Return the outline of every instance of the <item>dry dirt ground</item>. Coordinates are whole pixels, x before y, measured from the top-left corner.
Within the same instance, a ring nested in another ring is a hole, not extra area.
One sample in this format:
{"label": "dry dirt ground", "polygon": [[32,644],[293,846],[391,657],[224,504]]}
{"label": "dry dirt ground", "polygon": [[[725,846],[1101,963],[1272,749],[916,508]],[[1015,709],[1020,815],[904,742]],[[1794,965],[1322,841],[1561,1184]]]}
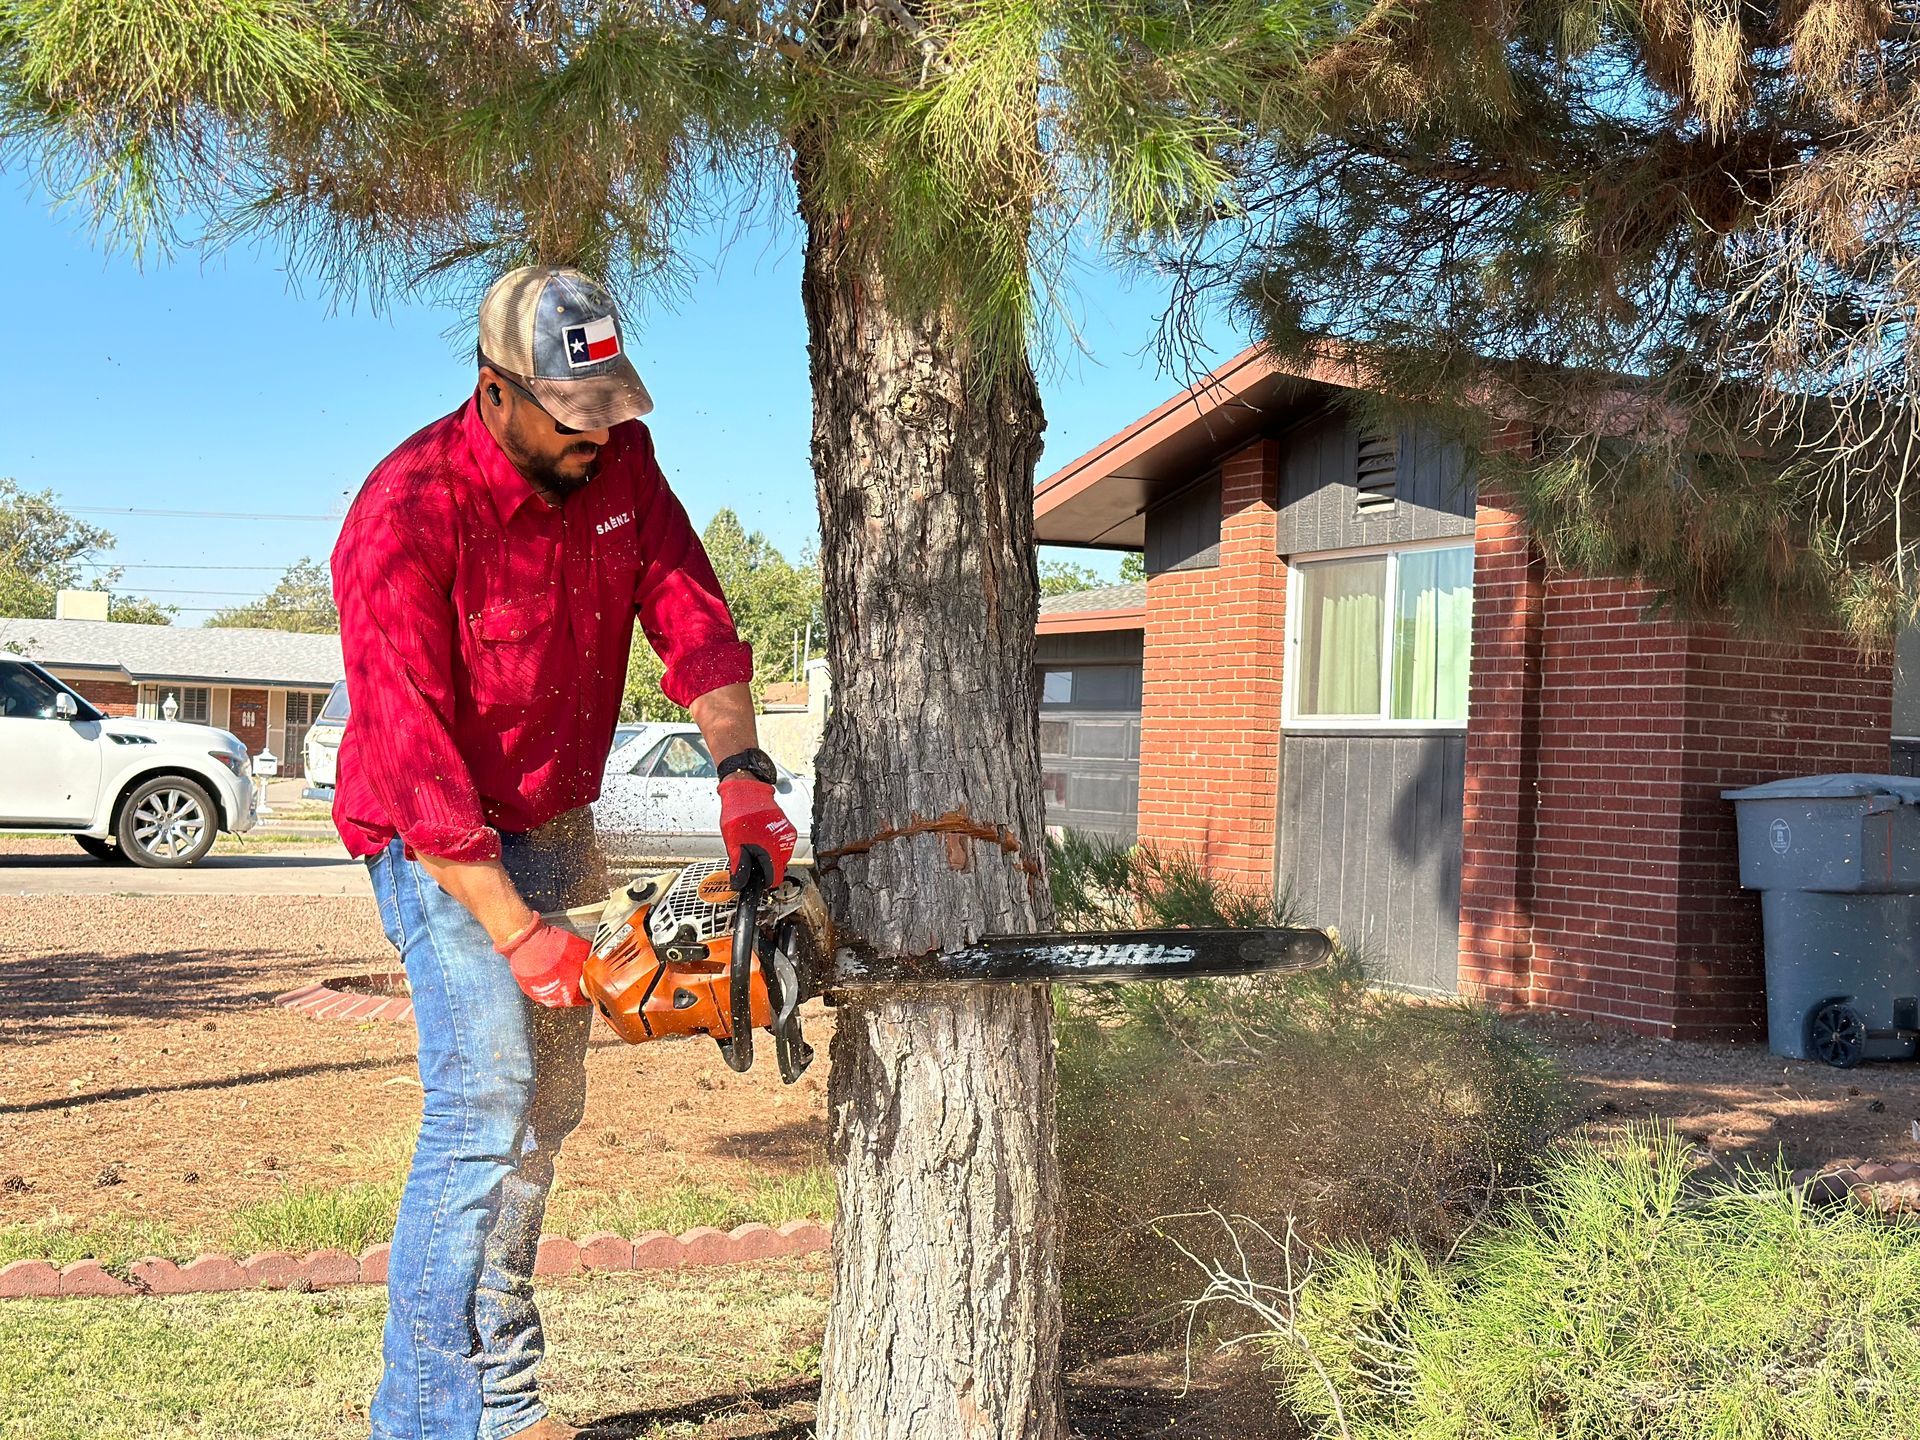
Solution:
{"label": "dry dirt ground", "polygon": [[1920,1160],[1914,1125],[1920,1121],[1920,1063],[1869,1063],[1848,1071],[1771,1056],[1763,1042],[1719,1043],[1653,1040],[1586,1023],[1551,1017],[1526,1017],[1520,1025],[1557,1056],[1572,1080],[1577,1116],[1599,1131],[1654,1118],[1671,1122],[1682,1136],[1726,1168],[1784,1160],[1789,1167]]}
{"label": "dry dirt ground", "polygon": [[[315,979],[396,967],[369,901],[354,898],[45,896],[0,901],[0,1225],[59,1214],[81,1223],[111,1216],[151,1217],[187,1232],[293,1183],[333,1184],[389,1174],[420,1109],[410,1026],[317,1021],[271,1004],[274,995]],[[1920,1066],[1872,1065],[1848,1073],[1769,1057],[1763,1045],[1665,1043],[1559,1020],[1523,1022],[1570,1070],[1581,1117],[1602,1129],[1649,1116],[1669,1119],[1698,1146],[1729,1163],[1784,1155],[1789,1165],[1920,1159]],[[813,1005],[808,1028],[821,1057],[798,1086],[781,1086],[770,1064],[739,1077],[701,1040],[630,1048],[599,1028],[590,1054],[589,1113],[563,1157],[561,1183],[580,1198],[631,1191],[644,1201],[686,1180],[735,1186],[820,1163],[825,1135],[825,1045],[831,1017]]]}
{"label": "dry dirt ground", "polygon": [[[398,968],[370,901],[350,897],[45,897],[0,900],[0,1225],[61,1215],[82,1223],[111,1216],[148,1217],[187,1232],[293,1183],[335,1184],[389,1174],[421,1107],[410,1025],[318,1021],[272,1004],[272,997],[314,979]],[[824,1067],[785,1087],[769,1064],[736,1077],[711,1044],[694,1040],[631,1048],[597,1027],[589,1056],[589,1106],[584,1122],[563,1155],[561,1183],[576,1194],[633,1192],[644,1201],[688,1179],[731,1187],[817,1164],[824,1148]],[[830,1030],[824,1015],[810,1014],[809,1035],[823,1044]]]}

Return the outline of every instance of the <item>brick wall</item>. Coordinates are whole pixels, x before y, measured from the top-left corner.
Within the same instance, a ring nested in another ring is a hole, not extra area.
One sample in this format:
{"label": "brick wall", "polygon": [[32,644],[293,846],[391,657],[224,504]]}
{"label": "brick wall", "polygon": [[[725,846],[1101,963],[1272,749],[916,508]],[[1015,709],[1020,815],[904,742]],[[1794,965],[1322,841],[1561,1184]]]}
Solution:
{"label": "brick wall", "polygon": [[1501,506],[1483,501],[1476,512],[1472,655],[1464,791],[1459,974],[1462,991],[1521,1006],[1529,1000],[1532,929],[1532,849],[1538,776],[1538,710],[1544,589],[1544,565],[1518,517]]}
{"label": "brick wall", "polygon": [[1462,891],[1462,988],[1499,1003],[1542,1006],[1627,1025],[1644,1033],[1693,1038],[1752,1033],[1761,1021],[1761,953],[1757,897],[1738,888],[1734,818],[1721,790],[1795,773],[1885,769],[1891,716],[1891,660],[1863,656],[1837,635],[1810,636],[1795,645],[1768,645],[1715,627],[1646,619],[1650,593],[1624,581],[1545,575],[1511,514],[1483,506],[1478,527],[1474,674],[1468,748],[1466,862]]}
{"label": "brick wall", "polygon": [[1272,885],[1275,861],[1286,571],[1275,551],[1280,446],[1264,439],[1228,457],[1222,464],[1222,525],[1218,568],[1164,573],[1148,578],[1144,657],[1139,834],[1143,842],[1191,851],[1219,876],[1264,888]]}
{"label": "brick wall", "polygon": [[106,714],[115,717],[130,717],[137,715],[137,692],[133,684],[95,679],[69,679],[65,682],[80,695]]}

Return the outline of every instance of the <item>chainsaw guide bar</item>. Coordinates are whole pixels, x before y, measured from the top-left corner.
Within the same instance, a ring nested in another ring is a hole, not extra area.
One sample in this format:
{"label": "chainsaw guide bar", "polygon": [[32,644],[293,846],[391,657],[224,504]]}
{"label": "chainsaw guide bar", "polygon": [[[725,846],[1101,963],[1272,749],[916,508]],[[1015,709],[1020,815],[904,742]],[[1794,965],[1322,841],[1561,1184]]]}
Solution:
{"label": "chainsaw guide bar", "polygon": [[825,905],[811,877],[796,871],[770,893],[751,880],[735,896],[730,883],[699,867],[640,876],[601,904],[549,914],[544,918],[591,940],[581,988],[612,1029],[629,1044],[700,1033],[715,1038],[729,1067],[743,1072],[752,1066],[754,1028],[771,1031],[783,1080],[790,1084],[807,1068],[813,1053],[801,1035],[798,1006],[807,999],[884,987],[1182,980],[1296,973],[1326,965],[1334,946],[1324,931],[1302,928],[1203,928],[991,936],[953,950],[908,957],[879,957],[863,944],[836,942]]}

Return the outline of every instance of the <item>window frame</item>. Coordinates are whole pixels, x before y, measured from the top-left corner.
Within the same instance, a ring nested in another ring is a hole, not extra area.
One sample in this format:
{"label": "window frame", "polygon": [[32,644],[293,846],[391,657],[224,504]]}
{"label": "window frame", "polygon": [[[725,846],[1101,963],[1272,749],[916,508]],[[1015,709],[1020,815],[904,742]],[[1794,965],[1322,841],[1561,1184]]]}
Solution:
{"label": "window frame", "polygon": [[[1398,594],[1400,555],[1450,549],[1467,551],[1476,561],[1470,593],[1477,599],[1477,553],[1472,537],[1452,536],[1431,539],[1298,553],[1287,557],[1286,632],[1284,643],[1282,729],[1288,733],[1414,733],[1465,734],[1471,714],[1456,720],[1393,718],[1384,714],[1373,716],[1303,716],[1298,713],[1301,667],[1301,621],[1304,616],[1303,589],[1307,573],[1315,564],[1385,556],[1387,564],[1382,608],[1383,622],[1380,693],[1384,709],[1391,709],[1393,654],[1390,624]],[[1468,640],[1469,698],[1474,657],[1470,629]]]}

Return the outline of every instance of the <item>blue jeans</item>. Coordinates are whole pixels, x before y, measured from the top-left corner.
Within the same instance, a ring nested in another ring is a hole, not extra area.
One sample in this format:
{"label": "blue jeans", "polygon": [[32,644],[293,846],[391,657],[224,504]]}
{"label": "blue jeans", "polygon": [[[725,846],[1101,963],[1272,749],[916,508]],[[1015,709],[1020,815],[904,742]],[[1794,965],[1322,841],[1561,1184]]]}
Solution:
{"label": "blue jeans", "polygon": [[[422,1123],[400,1204],[389,1262],[383,1374],[370,1410],[374,1440],[505,1440],[545,1416],[534,1375],[546,1348],[532,1289],[533,1264],[558,1147],[583,1116],[589,1008],[546,1010],[526,1000],[481,926],[396,842],[367,862],[384,929],[401,954],[412,991],[424,1101]],[[577,811],[527,835],[502,834],[503,861],[525,900],[546,911],[603,898],[609,887],[585,811]]]}

